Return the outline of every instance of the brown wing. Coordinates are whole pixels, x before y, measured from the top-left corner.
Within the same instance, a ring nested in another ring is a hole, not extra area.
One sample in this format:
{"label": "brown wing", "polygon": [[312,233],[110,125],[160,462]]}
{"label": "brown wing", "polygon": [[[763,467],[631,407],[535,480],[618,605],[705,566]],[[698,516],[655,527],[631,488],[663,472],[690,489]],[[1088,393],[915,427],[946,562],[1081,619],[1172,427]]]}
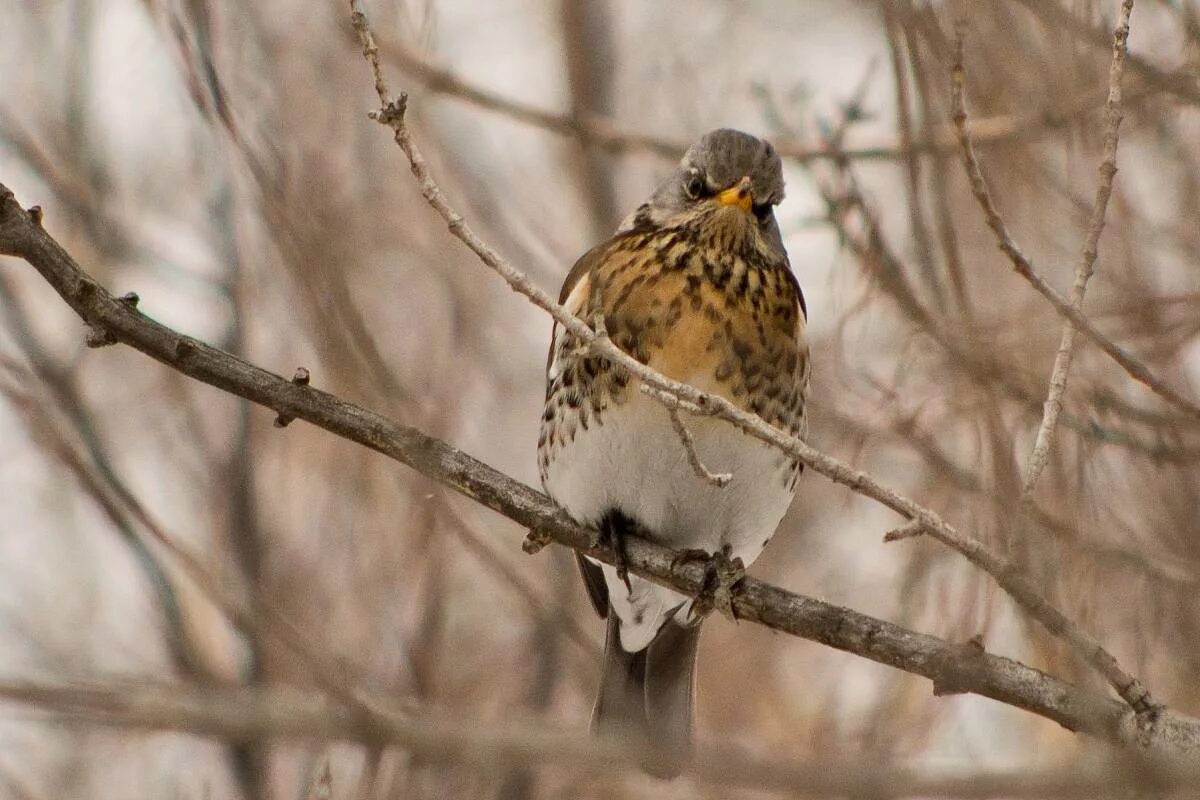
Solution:
{"label": "brown wing", "polygon": [[[577,553],[576,560],[591,604],[602,619],[608,616],[608,597],[607,588],[602,570]],[[558,300],[560,304],[565,304],[572,292],[599,262],[607,251],[613,240],[609,240],[585,252],[576,262],[567,275],[560,291]],[[547,371],[553,358],[554,343],[557,333],[557,323],[555,323],[547,356]],[[577,313],[580,309],[571,309]]]}
{"label": "brown wing", "polygon": [[[571,293],[585,276],[589,275],[593,268],[602,258],[613,240],[609,240],[588,250],[578,259],[568,273],[560,290],[558,300],[559,304],[566,304],[567,300]],[[554,340],[557,334],[558,322],[553,325],[546,365],[547,372],[553,357]],[[580,313],[575,309],[575,313]]]}
{"label": "brown wing", "polygon": [[802,317],[807,323],[807,310],[806,303],[802,288],[799,283],[798,279],[785,258],[785,273],[796,293],[797,304]]}

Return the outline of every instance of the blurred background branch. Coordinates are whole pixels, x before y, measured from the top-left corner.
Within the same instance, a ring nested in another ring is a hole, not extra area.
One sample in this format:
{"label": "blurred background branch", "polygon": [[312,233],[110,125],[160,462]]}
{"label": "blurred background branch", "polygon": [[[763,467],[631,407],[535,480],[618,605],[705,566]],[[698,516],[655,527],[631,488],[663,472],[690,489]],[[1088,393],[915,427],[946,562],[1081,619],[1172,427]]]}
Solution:
{"label": "blurred background branch", "polygon": [[[265,739],[343,740],[395,745],[435,761],[465,761],[482,770],[497,763],[562,764],[585,774],[637,765],[637,753],[618,744],[594,739],[580,731],[558,730],[538,720],[449,720],[441,709],[412,706],[390,712],[383,726],[365,727],[353,713],[324,697],[278,687],[273,689],[215,688],[147,684],[106,686],[39,684],[0,682],[0,697],[36,708],[62,722],[81,722],[128,728],[175,730],[228,740],[253,742]],[[989,771],[958,775],[942,770],[917,770],[900,764],[879,770],[857,760],[785,763],[724,744],[704,746],[696,761],[696,775],[714,786],[747,789],[781,789],[795,793],[892,798],[1091,797],[1111,791],[1139,791],[1149,786],[1160,792],[1193,785],[1195,773],[1150,768],[1120,759],[1088,770],[1054,768],[1036,771]]]}

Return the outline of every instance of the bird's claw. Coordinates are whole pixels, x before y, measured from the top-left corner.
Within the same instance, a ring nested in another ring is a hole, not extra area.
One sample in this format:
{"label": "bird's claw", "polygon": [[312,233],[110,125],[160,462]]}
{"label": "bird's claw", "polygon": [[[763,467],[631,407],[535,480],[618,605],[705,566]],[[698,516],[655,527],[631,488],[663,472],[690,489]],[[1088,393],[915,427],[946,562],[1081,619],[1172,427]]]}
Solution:
{"label": "bird's claw", "polygon": [[672,570],[685,566],[690,563],[701,563],[706,565],[712,560],[712,554],[705,550],[697,548],[682,549],[678,551],[672,560],[671,565]]}
{"label": "bird's claw", "polygon": [[606,525],[601,527],[598,543],[611,549],[613,554],[613,563],[618,579],[623,582],[628,592],[632,595],[632,587],[628,570],[628,561],[626,552],[624,531],[618,525]]}
{"label": "bird's claw", "polygon": [[700,592],[694,600],[690,614],[692,621],[702,619],[716,610],[729,619],[734,621],[738,619],[734,605],[734,601],[739,585],[746,575],[745,567],[741,558],[732,556],[732,548],[726,544],[723,548],[710,554],[701,550],[687,550],[679,554],[673,562],[673,566],[680,562],[697,561],[703,562],[705,569],[705,579]]}

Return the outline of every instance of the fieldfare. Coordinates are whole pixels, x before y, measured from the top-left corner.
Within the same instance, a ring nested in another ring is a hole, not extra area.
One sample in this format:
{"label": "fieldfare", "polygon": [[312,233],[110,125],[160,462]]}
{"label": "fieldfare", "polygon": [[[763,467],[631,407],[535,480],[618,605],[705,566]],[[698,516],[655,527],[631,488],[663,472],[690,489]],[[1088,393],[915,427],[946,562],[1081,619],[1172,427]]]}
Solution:
{"label": "fieldfare", "polygon": [[[623,222],[613,237],[581,256],[564,281],[559,301],[582,319],[601,319],[612,341],[631,356],[670,377],[722,396],[791,435],[804,435],[809,362],[804,298],[788,262],[773,209],[784,197],[780,157],[769,143],[739,131],[722,129],[708,133],[690,148],[668,179]],[[718,486],[698,475],[664,405],[641,392],[627,372],[594,355],[556,324],[548,359],[546,404],[538,444],[539,471],[545,491],[579,523],[596,526],[620,555],[623,536],[637,533],[670,548],[709,553],[749,565],[766,546],[793,498],[800,464],[720,419],[684,415],[700,460],[709,469],[733,474],[728,485]],[[676,774],[691,745],[695,669],[700,617],[689,598],[613,567],[579,557],[579,566],[593,606],[607,622],[603,676],[593,714],[593,728],[640,737],[657,759],[646,768],[663,775]]]}

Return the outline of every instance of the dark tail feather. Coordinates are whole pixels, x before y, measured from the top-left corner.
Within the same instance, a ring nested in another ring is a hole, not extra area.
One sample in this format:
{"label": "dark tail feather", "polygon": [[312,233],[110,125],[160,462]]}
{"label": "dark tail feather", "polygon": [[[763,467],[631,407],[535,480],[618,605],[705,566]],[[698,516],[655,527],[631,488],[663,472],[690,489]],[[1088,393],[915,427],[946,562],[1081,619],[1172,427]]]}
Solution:
{"label": "dark tail feather", "polygon": [[647,771],[660,777],[676,777],[689,757],[692,742],[695,677],[700,625],[684,625],[668,620],[659,631],[646,650],[645,679],[645,708],[650,736],[657,752],[653,762],[644,763]]}
{"label": "dark tail feather", "polygon": [[607,735],[629,737],[649,744],[642,765],[647,772],[660,778],[672,778],[679,774],[689,755],[692,741],[694,684],[699,625],[682,626],[672,621],[666,622],[647,648],[637,653],[626,653],[619,644],[617,615],[610,610],[606,634],[604,671],[592,719],[592,730]]}
{"label": "dark tail feather", "polygon": [[591,727],[593,732],[609,736],[640,737],[645,735],[647,727],[644,699],[646,652],[628,653],[620,646],[618,630],[619,621],[617,615],[609,609],[607,616],[607,626],[604,653],[604,667],[599,691],[593,712]]}

